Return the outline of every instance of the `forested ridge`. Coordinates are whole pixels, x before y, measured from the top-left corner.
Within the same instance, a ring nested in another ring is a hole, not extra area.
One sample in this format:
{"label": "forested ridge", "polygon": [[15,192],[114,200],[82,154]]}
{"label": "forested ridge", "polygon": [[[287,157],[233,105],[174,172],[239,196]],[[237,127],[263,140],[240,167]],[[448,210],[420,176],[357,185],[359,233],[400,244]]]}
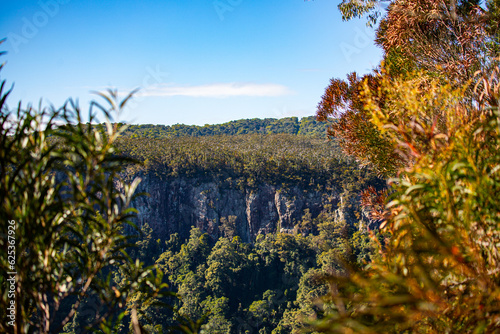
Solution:
{"label": "forested ridge", "polygon": [[302,118],[294,117],[289,117],[278,119],[271,118],[261,119],[256,118],[252,119],[243,119],[220,124],[198,126],[194,125],[176,124],[171,126],[146,124],[138,125],[130,125],[123,133],[124,136],[135,138],[158,138],[169,137],[192,136],[232,135],[251,134],[276,134],[280,133],[297,134],[307,136],[315,136],[326,137],[327,123],[317,121],[315,116],[311,116]]}

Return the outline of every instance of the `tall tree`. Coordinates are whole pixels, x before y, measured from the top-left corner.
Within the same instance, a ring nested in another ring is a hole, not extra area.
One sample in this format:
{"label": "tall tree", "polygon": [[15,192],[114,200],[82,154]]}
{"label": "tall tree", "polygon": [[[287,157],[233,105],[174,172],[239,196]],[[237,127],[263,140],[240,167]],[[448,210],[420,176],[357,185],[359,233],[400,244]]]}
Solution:
{"label": "tall tree", "polygon": [[[380,209],[380,201],[366,201],[376,205],[378,214],[373,216],[383,220],[381,228],[387,238],[381,244],[373,237],[371,245],[378,254],[366,268],[347,268],[347,275],[332,275],[328,294],[319,313],[322,317],[311,326],[319,332],[334,333],[359,332],[365,333],[440,332],[487,333],[499,331],[499,257],[495,245],[499,242],[500,218],[497,213],[500,205],[495,195],[500,185],[498,166],[499,125],[498,2],[489,0],[484,7],[473,1],[424,1],[401,0],[392,2],[378,29],[378,42],[384,47],[386,64],[376,75],[374,87],[368,77],[358,90],[346,113],[340,113],[339,123],[346,122],[347,126],[337,131],[348,142],[347,146],[359,160],[370,135],[358,131],[360,122],[350,122],[353,113],[384,138],[390,153],[395,153],[400,164],[394,164],[390,202]],[[373,166],[381,171],[377,160],[389,153],[376,154],[370,159]],[[394,64],[410,62],[411,71],[398,69]],[[332,99],[332,105],[340,109],[342,100]],[[358,106],[351,104],[357,97],[360,102]],[[373,10],[365,6],[365,12]]]}
{"label": "tall tree", "polygon": [[[355,157],[361,164],[370,165],[385,177],[394,176],[397,169],[411,164],[412,160],[392,149],[385,132],[374,127],[371,114],[367,110],[365,95],[365,87],[374,92],[379,89],[381,77],[415,81],[419,90],[432,89],[432,84],[450,84],[455,88],[463,87],[466,82],[472,82],[462,94],[463,103],[474,103],[479,100],[491,106],[497,106],[497,101],[493,98],[488,100],[476,87],[488,84],[477,72],[487,73],[495,70],[499,47],[499,9],[497,1],[487,1],[485,6],[480,6],[479,1],[431,0],[420,1],[408,0],[391,1],[384,16],[376,1],[344,1],[339,7],[345,20],[369,13],[369,20],[379,20],[376,43],[384,49],[384,60],[380,69],[361,78],[354,73],[350,74],[346,81],[339,79],[332,79],[318,106],[317,117],[321,120],[331,120],[329,135],[340,139],[344,152]],[[390,106],[386,106],[387,96],[378,95],[379,108],[389,112]]]}

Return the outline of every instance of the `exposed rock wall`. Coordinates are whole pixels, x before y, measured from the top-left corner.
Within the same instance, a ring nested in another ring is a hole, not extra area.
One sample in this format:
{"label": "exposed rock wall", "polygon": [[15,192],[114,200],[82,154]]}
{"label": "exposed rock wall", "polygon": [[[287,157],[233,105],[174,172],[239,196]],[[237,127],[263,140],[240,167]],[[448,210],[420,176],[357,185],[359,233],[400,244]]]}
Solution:
{"label": "exposed rock wall", "polygon": [[[296,186],[286,189],[266,184],[262,184],[252,189],[240,189],[236,185],[225,182],[205,181],[195,178],[180,177],[175,179],[165,180],[150,174],[143,176],[137,192],[149,193],[150,197],[142,196],[135,200],[133,206],[139,210],[138,221],[139,226],[147,222],[153,229],[156,238],[167,238],[169,234],[177,232],[182,236],[188,236],[191,226],[196,226],[216,238],[220,235],[219,224],[222,217],[236,216],[237,233],[244,241],[249,242],[255,239],[258,234],[278,231],[282,229],[288,230],[293,229],[295,223],[301,220],[307,207],[315,218],[329,203],[336,210],[341,200],[340,195],[334,192],[328,193],[300,189]],[[339,210],[338,217],[347,216]]]}

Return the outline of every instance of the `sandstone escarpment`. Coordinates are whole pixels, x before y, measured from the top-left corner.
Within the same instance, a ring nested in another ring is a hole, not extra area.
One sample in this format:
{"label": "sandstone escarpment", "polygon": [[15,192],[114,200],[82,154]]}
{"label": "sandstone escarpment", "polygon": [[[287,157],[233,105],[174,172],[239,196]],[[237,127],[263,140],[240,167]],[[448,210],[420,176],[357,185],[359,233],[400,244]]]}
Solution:
{"label": "sandstone escarpment", "polygon": [[[253,241],[258,234],[283,230],[290,231],[302,217],[305,209],[309,209],[314,218],[328,206],[334,209],[338,209],[341,197],[338,193],[314,191],[302,189],[296,186],[285,189],[275,185],[261,184],[250,189],[241,188],[230,182],[208,181],[195,178],[181,177],[166,180],[151,174],[142,175],[142,180],[136,192],[145,192],[150,196],[142,196],[135,200],[133,206],[139,210],[137,221],[139,226],[147,222],[153,229],[156,238],[167,238],[170,233],[178,233],[182,236],[187,236],[192,225],[198,227],[216,239],[221,233],[219,228],[222,218],[234,216],[237,235],[247,242]],[[349,218],[349,213],[345,213],[338,211],[338,216]]]}

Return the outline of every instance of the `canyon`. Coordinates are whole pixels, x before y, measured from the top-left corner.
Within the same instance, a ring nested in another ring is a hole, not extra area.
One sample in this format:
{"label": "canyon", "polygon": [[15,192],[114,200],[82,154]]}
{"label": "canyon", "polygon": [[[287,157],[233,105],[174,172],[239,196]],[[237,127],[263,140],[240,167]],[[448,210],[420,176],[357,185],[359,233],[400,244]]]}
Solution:
{"label": "canyon", "polygon": [[263,183],[251,188],[238,187],[235,182],[227,181],[200,179],[195,177],[163,178],[150,173],[141,175],[142,180],[136,192],[150,194],[145,196],[141,196],[134,200],[133,205],[138,211],[136,222],[139,227],[146,223],[150,225],[154,232],[154,238],[168,239],[169,234],[176,233],[183,237],[187,237],[192,226],[196,227],[209,234],[212,238],[217,239],[221,233],[219,227],[222,219],[232,217],[235,221],[236,233],[244,242],[252,242],[257,235],[274,232],[293,233],[295,224],[301,220],[307,208],[311,214],[312,218],[327,210],[334,210],[336,219],[344,219],[351,225],[357,224],[352,205],[346,205],[343,194],[333,191],[320,191],[308,189],[302,189],[296,185],[282,187]]}

